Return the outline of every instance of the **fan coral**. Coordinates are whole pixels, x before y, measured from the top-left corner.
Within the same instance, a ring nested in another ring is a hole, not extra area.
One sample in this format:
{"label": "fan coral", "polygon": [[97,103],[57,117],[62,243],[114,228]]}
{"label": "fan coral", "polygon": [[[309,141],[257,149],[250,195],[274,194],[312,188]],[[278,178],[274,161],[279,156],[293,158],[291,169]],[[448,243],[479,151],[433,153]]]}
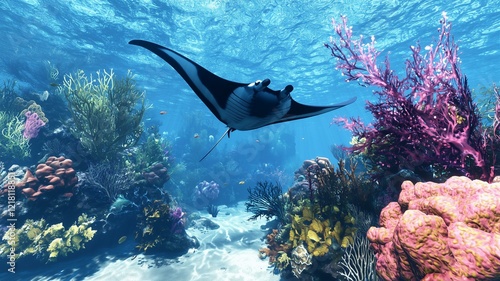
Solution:
{"label": "fan coral", "polygon": [[279,222],[285,222],[286,218],[286,206],[287,200],[282,194],[282,188],[279,183],[275,184],[270,183],[266,181],[267,182],[258,182],[256,187],[254,189],[248,188],[249,195],[248,200],[245,204],[248,212],[252,212],[254,214],[248,220],[254,220],[260,217],[264,217],[268,220],[275,216]]}
{"label": "fan coral", "polygon": [[393,202],[384,208],[380,216],[380,228],[371,227],[367,235],[375,250],[377,258],[376,270],[384,280],[495,280],[500,277],[500,259],[498,252],[500,245],[500,183],[489,184],[478,180],[473,181],[465,177],[452,177],[444,183],[422,182],[414,184],[408,181],[404,181],[398,202]]}

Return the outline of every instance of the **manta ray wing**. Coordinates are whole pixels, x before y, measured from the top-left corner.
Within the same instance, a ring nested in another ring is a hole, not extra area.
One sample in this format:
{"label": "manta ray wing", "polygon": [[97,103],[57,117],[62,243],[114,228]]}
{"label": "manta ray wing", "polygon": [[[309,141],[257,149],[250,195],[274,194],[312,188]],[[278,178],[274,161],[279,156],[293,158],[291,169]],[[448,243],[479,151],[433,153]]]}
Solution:
{"label": "manta ray wing", "polygon": [[146,48],[160,57],[173,67],[182,77],[197,95],[217,118],[222,122],[227,125],[227,121],[221,118],[221,111],[225,110],[228,99],[231,94],[236,88],[248,85],[227,80],[216,75],[201,66],[188,58],[173,50],[151,42],[142,40],[133,40],[128,43]]}
{"label": "manta ray wing", "polygon": [[327,112],[332,111],[350,104],[356,101],[356,97],[348,100],[344,102],[338,104],[327,106],[313,106],[301,104],[292,99],[290,108],[286,115],[279,120],[271,124],[281,123],[282,122],[286,122],[299,119],[306,118],[322,114]]}

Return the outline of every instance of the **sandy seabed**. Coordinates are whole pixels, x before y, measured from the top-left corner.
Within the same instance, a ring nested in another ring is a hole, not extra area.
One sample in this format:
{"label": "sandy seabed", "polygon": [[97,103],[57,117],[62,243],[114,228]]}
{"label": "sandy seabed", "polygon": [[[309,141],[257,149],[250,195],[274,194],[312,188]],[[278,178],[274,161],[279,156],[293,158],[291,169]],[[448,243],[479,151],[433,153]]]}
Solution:
{"label": "sandy seabed", "polygon": [[220,207],[219,214],[215,219],[205,212],[201,212],[201,216],[210,219],[221,227],[215,230],[195,228],[188,228],[187,232],[189,236],[194,236],[200,241],[200,248],[192,249],[182,256],[171,257],[141,254],[134,256],[133,250],[135,243],[131,240],[106,250],[106,254],[87,255],[65,261],[64,260],[32,270],[16,268],[16,274],[5,272],[0,274],[0,280],[116,280],[123,281],[142,280],[146,281],[165,280],[191,281],[200,280],[215,281],[280,280],[280,276],[274,273],[266,260],[261,260],[258,256],[258,249],[266,246],[263,240],[267,232],[266,221],[262,219],[253,221],[247,221],[251,214],[245,211],[244,202],[240,202],[234,207]]}

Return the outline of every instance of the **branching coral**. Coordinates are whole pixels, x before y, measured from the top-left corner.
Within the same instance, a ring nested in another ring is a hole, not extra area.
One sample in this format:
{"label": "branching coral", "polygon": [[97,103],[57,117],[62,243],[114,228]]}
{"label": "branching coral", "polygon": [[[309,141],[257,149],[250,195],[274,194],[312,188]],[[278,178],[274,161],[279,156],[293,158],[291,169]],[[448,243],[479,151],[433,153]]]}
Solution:
{"label": "branching coral", "polygon": [[367,108],[373,115],[376,121],[370,126],[366,126],[358,119],[347,120],[343,119],[337,121],[344,124],[359,141],[351,148],[354,152],[368,157],[375,165],[394,172],[405,168],[412,170],[436,168],[441,169],[446,174],[463,174],[474,178],[493,179],[493,165],[485,160],[485,141],[482,134],[478,112],[465,78],[459,67],[458,47],[450,35],[451,25],[443,13],[438,40],[432,45],[425,47],[426,54],[422,54],[421,45],[411,46],[412,58],[406,62],[406,77],[400,78],[391,70],[388,58],[382,67],[377,66],[376,60],[380,53],[376,50],[374,36],[368,44],[352,39],[352,28],[347,26],[347,18],[343,18],[341,24],[334,23],[337,39],[326,45],[337,60],[337,68],[347,77],[347,81],[359,80],[364,84],[381,88],[374,92],[380,100],[375,103],[367,102]]}
{"label": "branching coral", "polygon": [[0,111],[0,126],[1,130],[0,137],[0,158],[5,159],[20,159],[25,158],[30,156],[30,148],[29,139],[25,138],[23,134],[24,128],[24,122],[19,118],[15,116],[2,111]]}
{"label": "branching coral", "polygon": [[249,195],[248,200],[245,204],[247,211],[254,213],[249,220],[254,220],[260,217],[264,217],[268,220],[276,216],[279,222],[286,222],[286,209],[287,199],[282,194],[282,189],[280,183],[274,184],[267,182],[258,182],[256,187],[254,189],[248,188]]}
{"label": "branching coral", "polygon": [[355,281],[359,280],[368,281],[379,281],[375,268],[375,255],[371,247],[369,242],[364,233],[362,234],[358,233],[355,237],[353,243],[347,247],[343,256],[339,264],[342,269],[338,273],[348,281]]}
{"label": "branching coral", "polygon": [[74,135],[79,138],[84,147],[88,150],[92,157],[98,160],[112,160],[121,151],[136,144],[142,132],[141,122],[145,110],[144,99],[144,93],[137,90],[132,73],[128,72],[127,76],[121,80],[116,79],[113,71],[108,72],[104,71],[102,73],[98,71],[96,77],[87,77],[81,69],[74,75],[65,75],[63,85],[59,88],[64,94],[68,102],[75,126],[73,130]]}

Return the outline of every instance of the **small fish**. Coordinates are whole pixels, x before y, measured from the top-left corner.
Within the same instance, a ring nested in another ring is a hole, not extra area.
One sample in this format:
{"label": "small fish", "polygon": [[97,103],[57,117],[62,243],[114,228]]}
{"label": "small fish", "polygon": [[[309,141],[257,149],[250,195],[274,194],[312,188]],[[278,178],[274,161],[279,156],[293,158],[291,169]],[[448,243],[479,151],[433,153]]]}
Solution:
{"label": "small fish", "polygon": [[160,113],[159,111],[160,115],[164,115],[167,114],[167,111],[160,111]]}
{"label": "small fish", "polygon": [[260,140],[258,139],[254,140],[257,142],[255,143],[260,143]]}
{"label": "small fish", "polygon": [[194,136],[194,138],[199,138],[200,137],[198,133],[195,133]]}
{"label": "small fish", "polygon": [[245,180],[244,182],[243,180],[239,182],[239,185],[244,185],[245,184]]}
{"label": "small fish", "polygon": [[50,83],[50,86],[54,87],[58,87],[61,85],[57,83],[52,82],[54,83]]}
{"label": "small fish", "polygon": [[119,238],[118,243],[119,244],[121,244],[126,241],[127,237],[128,236],[123,236]]}

